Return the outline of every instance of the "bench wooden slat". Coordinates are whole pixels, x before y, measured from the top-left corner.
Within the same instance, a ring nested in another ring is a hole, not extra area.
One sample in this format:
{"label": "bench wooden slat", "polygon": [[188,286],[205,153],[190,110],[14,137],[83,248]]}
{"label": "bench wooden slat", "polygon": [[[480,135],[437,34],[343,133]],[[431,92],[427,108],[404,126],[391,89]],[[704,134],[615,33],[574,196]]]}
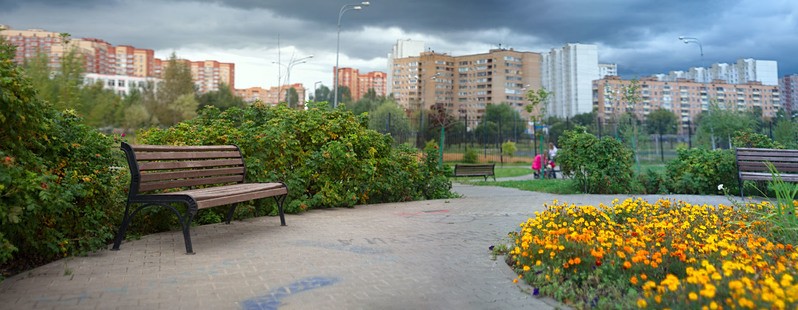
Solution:
{"label": "bench wooden slat", "polygon": [[177,171],[153,173],[142,173],[141,178],[141,182],[147,182],[178,179],[186,179],[204,177],[227,175],[244,175],[244,167],[236,167],[234,168],[223,168],[211,169],[191,170]]}
{"label": "bench wooden slat", "polygon": [[139,171],[162,170],[168,170],[192,168],[203,168],[229,166],[243,166],[244,163],[242,158],[237,158],[235,159],[213,160],[189,161],[181,161],[159,162],[145,162],[139,163]]}
{"label": "bench wooden slat", "polygon": [[[769,171],[767,165],[763,162],[738,162],[738,168],[742,171]],[[798,172],[798,163],[773,163],[777,171],[782,172]]]}
{"label": "bench wooden slat", "polygon": [[130,145],[135,152],[170,152],[168,151],[176,152],[174,151],[183,152],[206,151],[237,151],[238,149],[236,146],[232,145],[199,146],[181,146],[159,145]]}
{"label": "bench wooden slat", "polygon": [[275,196],[283,195],[287,194],[287,190],[284,188],[277,188],[246,193],[234,194],[222,197],[210,199],[200,200],[198,202],[198,208],[201,209],[230,204],[240,202]]}
{"label": "bench wooden slat", "polygon": [[798,182],[798,150],[765,149],[759,148],[736,148],[736,159],[741,197],[743,194],[743,180],[762,181],[769,181],[774,178],[765,162],[770,162],[778,172],[782,180],[786,182]]}
{"label": "bench wooden slat", "polygon": [[743,156],[742,155],[738,156],[738,161],[759,161],[782,162],[787,162],[798,163],[798,157],[792,156],[793,157],[785,156],[769,156],[765,155],[759,156],[753,155],[749,155]]}
{"label": "bench wooden slat", "polygon": [[142,182],[139,187],[139,192],[146,192],[156,190],[171,189],[176,188],[197,186],[239,182],[243,181],[243,175],[237,175],[233,176],[223,176],[217,177],[199,178],[180,180],[167,181],[147,182]]}
{"label": "bench wooden slat", "polygon": [[201,152],[136,152],[136,158],[138,161],[155,160],[171,160],[194,159],[211,159],[234,158],[240,158],[241,156],[238,151],[205,151]]}

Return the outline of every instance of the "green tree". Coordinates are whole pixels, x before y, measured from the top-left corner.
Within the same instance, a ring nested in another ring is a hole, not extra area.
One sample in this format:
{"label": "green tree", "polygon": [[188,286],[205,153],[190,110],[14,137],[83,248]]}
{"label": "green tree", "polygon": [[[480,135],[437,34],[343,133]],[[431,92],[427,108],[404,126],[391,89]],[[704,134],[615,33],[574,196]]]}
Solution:
{"label": "green tree", "polygon": [[348,86],[339,86],[338,91],[338,99],[339,104],[343,104],[350,103],[352,102],[352,98],[351,91]]}
{"label": "green tree", "polygon": [[287,103],[289,107],[293,108],[297,108],[299,99],[298,93],[294,87],[292,87],[287,90],[286,98],[287,96]]}
{"label": "green tree", "polygon": [[[479,127],[486,126],[487,134],[489,135],[496,135],[495,139],[502,138],[498,140],[494,140],[498,143],[500,141],[518,137],[526,130],[526,121],[522,119],[519,113],[506,103],[487,105],[483,119],[483,123],[478,126],[477,130],[479,131]],[[495,127],[495,131],[491,130]],[[485,133],[486,132],[479,132],[485,134]]]}
{"label": "green tree", "polygon": [[[193,97],[195,94],[195,87],[190,69],[185,63],[178,61],[177,56],[173,53],[170,57],[164,70],[163,79],[157,89],[157,100],[149,104],[148,109],[151,117],[150,124],[159,124],[165,126],[170,126],[184,120],[183,115],[189,115],[188,111],[184,110],[191,106],[190,102],[185,97],[180,103],[177,99],[190,94],[194,103],[194,113],[196,113],[197,103]],[[177,115],[173,112],[180,111]]]}
{"label": "green tree", "polygon": [[786,148],[793,149],[798,148],[798,123],[792,121],[788,118],[783,118],[778,120],[774,128],[773,132],[773,136],[774,140],[783,144]]}
{"label": "green tree", "polygon": [[410,124],[408,119],[402,108],[395,102],[391,101],[386,101],[377,107],[373,112],[369,113],[369,129],[371,129],[383,133],[388,133],[395,137],[403,137],[409,134],[410,130]]}
{"label": "green tree", "polygon": [[526,111],[529,113],[534,113],[539,106],[539,113],[536,115],[532,115],[532,120],[540,120],[545,115],[546,111],[546,107],[545,105],[552,93],[547,91],[543,88],[536,90],[527,90],[526,97],[529,102],[525,107]]}
{"label": "green tree", "polygon": [[756,121],[750,113],[746,113],[736,110],[736,105],[726,104],[719,104],[713,100],[710,104],[708,112],[700,114],[697,121],[698,127],[696,137],[697,142],[702,145],[711,147],[711,136],[713,131],[717,145],[724,148],[730,147],[731,139],[737,131],[748,132],[754,132],[756,127]]}
{"label": "green tree", "polygon": [[233,107],[237,107],[241,108],[246,106],[245,102],[242,98],[237,96],[233,93],[228,85],[220,83],[217,91],[212,91],[199,95],[197,99],[199,106],[199,110],[207,106],[214,106],[223,111]]}
{"label": "green tree", "polygon": [[333,102],[333,97],[332,93],[328,87],[323,85],[322,85],[314,91],[314,95],[312,96],[312,100],[315,102],[320,102],[324,101],[329,102]]}
{"label": "green tree", "polygon": [[659,134],[660,138],[663,134],[672,134],[676,132],[677,118],[675,114],[672,111],[660,108],[650,113],[647,117],[646,122],[648,133],[653,134]]}
{"label": "green tree", "polygon": [[117,116],[117,111],[122,110],[123,106],[122,98],[112,90],[105,89],[102,83],[97,83],[86,85],[81,89],[80,96],[80,100],[83,104],[81,109],[84,116],[84,122],[89,125],[95,127],[106,127],[119,125],[122,119]]}

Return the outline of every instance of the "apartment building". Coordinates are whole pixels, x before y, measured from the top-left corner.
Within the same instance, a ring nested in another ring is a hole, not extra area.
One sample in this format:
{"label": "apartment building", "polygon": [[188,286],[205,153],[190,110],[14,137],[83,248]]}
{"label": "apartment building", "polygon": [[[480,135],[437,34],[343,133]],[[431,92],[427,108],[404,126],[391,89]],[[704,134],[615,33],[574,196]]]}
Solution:
{"label": "apartment building", "polygon": [[151,77],[143,77],[120,75],[111,75],[92,73],[88,73],[84,75],[84,85],[90,85],[96,83],[100,83],[107,89],[109,89],[120,95],[128,95],[135,89],[140,90],[144,89],[148,84],[152,84],[152,86],[157,88],[158,84],[162,79]]}
{"label": "apartment building", "polygon": [[[127,45],[114,46],[104,40],[93,38],[73,38],[65,33],[51,32],[39,29],[18,30],[5,26],[0,28],[0,34],[17,47],[15,62],[20,64],[42,53],[49,57],[50,66],[52,70],[59,70],[63,57],[73,48],[83,56],[86,74],[97,74],[103,76],[121,76],[155,78],[162,78],[163,67],[167,62],[154,57],[154,51],[150,49],[142,49]],[[193,79],[200,92],[217,91],[219,83],[224,83],[234,89],[235,83],[235,65],[231,63],[222,63],[212,60],[204,61],[185,61],[191,68]]]}
{"label": "apartment building", "polygon": [[[392,51],[387,55],[388,62],[387,67],[389,71],[394,67],[394,60],[397,59],[418,56],[425,50],[425,43],[422,41],[408,39],[403,40],[397,40],[396,44],[392,47]],[[390,94],[393,93],[392,84],[393,86],[393,74],[387,73],[386,94]]]}
{"label": "apartment building", "polygon": [[783,76],[779,81],[779,87],[783,106],[787,115],[794,115],[798,114],[798,74],[794,74],[790,75]]}
{"label": "apartment building", "polygon": [[[587,113],[591,112],[593,107],[592,82],[600,77],[597,46],[586,44],[576,44],[572,43],[559,48],[552,49],[547,53],[542,55],[541,73],[542,87],[550,93],[546,108],[546,115],[555,116],[562,118],[571,117],[577,114]],[[608,73],[612,69],[612,65],[606,65],[603,69]],[[617,76],[617,66],[614,72]]]}
{"label": "apartment building", "polygon": [[268,90],[260,87],[252,87],[244,89],[236,89],[235,94],[249,103],[253,103],[257,101],[272,105],[275,105],[281,102],[286,102],[286,93],[292,88],[296,89],[298,96],[298,106],[302,108],[305,104],[306,88],[300,83],[296,83],[291,85],[284,85],[281,87],[270,87]]}
{"label": "apartment building", "polygon": [[652,111],[662,108],[673,112],[678,118],[680,132],[687,132],[687,121],[694,121],[699,114],[708,110],[711,102],[717,102],[719,107],[745,111],[761,108],[764,118],[774,117],[782,105],[778,86],[764,85],[759,82],[750,82],[743,84],[732,84],[722,80],[716,80],[709,83],[701,83],[686,79],[678,79],[674,81],[661,81],[654,77],[647,77],[635,82],[637,86],[636,94],[640,101],[631,106],[624,98],[624,92],[632,86],[633,80],[624,80],[619,77],[607,77],[593,82],[593,105],[597,112],[598,118],[605,121],[615,119],[626,112],[633,113],[639,120],[645,120],[648,114]]}
{"label": "apartment building", "polygon": [[432,51],[422,53],[418,56],[394,59],[391,70],[393,95],[399,105],[408,110],[427,109],[444,109],[449,114],[468,121],[468,127],[473,128],[481,121],[487,105],[494,104],[508,103],[525,118],[529,116],[525,109],[527,103],[524,94],[527,89],[540,89],[540,54],[531,52],[523,52],[510,49],[492,49],[488,53],[458,56],[453,56]]}
{"label": "apartment building", "polygon": [[347,68],[338,68],[339,85],[349,87],[353,102],[359,100],[367,93],[369,89],[373,89],[378,96],[386,96],[386,78],[387,74],[383,72],[375,71],[364,74],[360,74],[359,69]]}
{"label": "apartment building", "polygon": [[658,74],[654,75],[658,80],[665,81],[675,81],[679,79],[686,79],[703,83],[710,83],[717,80],[721,80],[730,84],[745,84],[751,82],[758,82],[763,85],[772,86],[779,84],[778,73],[778,65],[776,61],[768,60],[759,60],[748,58],[738,59],[734,64],[720,63],[716,63],[707,68],[699,67],[695,67],[691,68],[686,71],[672,71],[667,74]]}

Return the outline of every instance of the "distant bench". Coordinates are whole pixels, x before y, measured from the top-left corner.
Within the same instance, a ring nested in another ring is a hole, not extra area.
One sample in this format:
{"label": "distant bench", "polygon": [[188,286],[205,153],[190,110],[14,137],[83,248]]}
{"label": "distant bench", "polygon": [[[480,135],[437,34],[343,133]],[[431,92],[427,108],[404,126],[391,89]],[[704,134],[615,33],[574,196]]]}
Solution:
{"label": "distant bench", "polygon": [[[224,205],[231,205],[227,212],[226,223],[230,223],[236,207],[241,202],[271,197],[276,201],[282,227],[286,225],[283,210],[283,203],[288,193],[285,183],[245,183],[246,170],[243,157],[238,147],[234,145],[202,146],[177,146],[131,145],[124,142],[120,145],[126,155],[131,175],[131,180],[127,203],[123,219],[112,249],[118,250],[130,223],[135,214],[142,209],[151,206],[160,206],[173,210],[182,226],[186,251],[189,255],[193,253],[189,230],[192,220],[199,210]],[[172,204],[181,203],[187,206],[186,214],[181,214]],[[137,208],[131,210],[131,205],[140,204]]]}
{"label": "distant bench", "polygon": [[492,176],[495,182],[495,164],[455,164],[454,175],[456,177],[466,177],[483,176],[486,182],[488,176]]}
{"label": "distant bench", "polygon": [[765,149],[761,148],[736,148],[736,159],[738,170],[738,179],[742,198],[743,194],[743,180],[766,181],[772,180],[772,175],[765,163],[770,161],[779,173],[783,181],[788,182],[798,182],[798,150]]}

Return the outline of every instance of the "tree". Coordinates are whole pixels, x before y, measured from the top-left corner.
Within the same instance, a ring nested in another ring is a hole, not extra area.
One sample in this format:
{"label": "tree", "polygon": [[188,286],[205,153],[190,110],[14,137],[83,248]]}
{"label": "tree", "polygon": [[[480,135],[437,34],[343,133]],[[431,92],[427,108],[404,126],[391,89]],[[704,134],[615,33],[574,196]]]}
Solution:
{"label": "tree", "polygon": [[292,87],[287,90],[286,96],[287,98],[287,103],[289,107],[293,108],[297,108],[299,99],[298,93],[294,87]]}
{"label": "tree", "polygon": [[710,104],[708,111],[699,115],[698,119],[697,140],[701,145],[710,145],[710,137],[713,132],[720,147],[727,147],[731,145],[731,139],[737,131],[750,132],[754,132],[756,127],[756,121],[750,113],[736,111],[736,105],[727,104],[719,105],[714,99]]}
{"label": "tree", "polygon": [[385,101],[374,110],[374,112],[369,113],[369,128],[382,133],[386,133],[396,138],[402,138],[408,135],[410,131],[410,124],[408,119],[402,108],[392,101]]}
{"label": "tree", "polygon": [[[171,126],[185,119],[183,116],[190,115],[186,109],[193,105],[195,114],[198,103],[194,100],[195,89],[190,68],[184,63],[179,61],[173,52],[164,70],[163,79],[157,90],[157,99],[152,106],[147,107],[151,115],[150,123],[166,126]],[[191,95],[193,100],[189,101],[184,97],[180,103],[177,99],[187,95]],[[181,111],[176,115],[172,113],[176,111]]]}
{"label": "tree", "polygon": [[351,90],[346,86],[339,86],[338,91],[338,102],[340,103],[344,103],[344,104],[352,102]]}
{"label": "tree", "polygon": [[783,118],[778,120],[773,131],[773,139],[778,142],[782,143],[785,147],[789,149],[793,149],[798,148],[798,123],[792,121],[788,118]]}
{"label": "tree", "polygon": [[[517,138],[526,128],[526,121],[522,119],[519,113],[508,104],[504,103],[500,104],[488,105],[483,116],[483,122],[477,127],[477,131],[482,134],[487,134],[490,138],[492,135],[497,143],[501,141],[513,138]],[[479,128],[484,126],[488,126],[483,131]]]}
{"label": "tree", "polygon": [[532,120],[541,119],[546,112],[545,104],[552,93],[547,91],[543,88],[536,90],[527,90],[526,97],[529,102],[525,108],[528,113],[533,114],[537,109],[537,114],[532,116]]}
{"label": "tree", "polygon": [[663,137],[662,139],[663,134],[670,134],[676,132],[677,118],[675,114],[669,110],[659,108],[649,114],[646,120],[647,128],[650,134],[659,134],[659,143],[661,159],[663,162],[664,160]]}
{"label": "tree", "polygon": [[314,91],[313,101],[318,102],[326,101],[329,102],[333,102],[333,97],[332,93],[329,88],[323,85],[322,85]]}
{"label": "tree", "polygon": [[242,108],[246,106],[246,102],[242,98],[237,96],[231,91],[229,86],[223,83],[220,83],[217,91],[212,91],[199,95],[197,99],[199,106],[199,110],[207,106],[215,106],[221,111],[223,111],[233,107],[237,107]]}

